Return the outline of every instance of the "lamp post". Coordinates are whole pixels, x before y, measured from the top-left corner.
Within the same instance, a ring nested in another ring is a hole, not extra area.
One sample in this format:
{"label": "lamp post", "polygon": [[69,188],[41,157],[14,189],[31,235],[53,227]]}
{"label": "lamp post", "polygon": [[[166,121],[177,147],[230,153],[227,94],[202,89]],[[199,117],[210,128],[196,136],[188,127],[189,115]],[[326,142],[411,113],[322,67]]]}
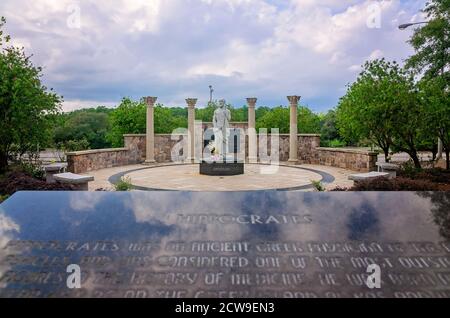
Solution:
{"label": "lamp post", "polygon": [[212,99],[214,90],[212,85],[209,85],[210,93],[210,101],[208,102],[212,103]]}
{"label": "lamp post", "polygon": [[[427,24],[430,22],[428,21],[422,21],[424,22],[408,23],[399,25],[399,27],[397,27],[401,30],[404,30],[411,26],[422,24]],[[437,160],[438,160],[442,159],[443,151],[443,144],[441,139],[439,137],[438,139],[438,153],[436,159]]]}

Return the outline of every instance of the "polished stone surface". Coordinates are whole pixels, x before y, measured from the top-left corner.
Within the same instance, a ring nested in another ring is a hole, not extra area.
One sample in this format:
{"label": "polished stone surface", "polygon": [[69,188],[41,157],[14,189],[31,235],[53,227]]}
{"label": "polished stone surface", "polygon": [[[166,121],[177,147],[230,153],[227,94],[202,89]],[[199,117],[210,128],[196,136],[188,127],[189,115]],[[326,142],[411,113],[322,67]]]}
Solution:
{"label": "polished stone surface", "polygon": [[334,181],[334,177],[326,172],[304,167],[275,166],[256,164],[245,164],[244,174],[232,176],[208,176],[200,174],[198,164],[190,165],[170,165],[147,168],[137,167],[131,167],[124,171],[112,175],[108,178],[111,183],[115,183],[123,177],[129,178],[131,182],[137,189],[144,190],[196,191],[249,191],[283,189],[290,189],[305,190],[312,189],[311,180],[320,181],[325,185]]}
{"label": "polished stone surface", "polygon": [[[121,193],[97,192],[18,192],[0,206],[0,297],[229,297],[450,297],[450,248],[448,222],[450,194],[394,192],[323,193],[283,192],[278,191],[210,193],[182,192],[134,192]],[[371,289],[366,286],[367,266],[374,263],[381,267],[381,289]],[[68,289],[66,267],[74,263],[81,267],[81,289]]]}

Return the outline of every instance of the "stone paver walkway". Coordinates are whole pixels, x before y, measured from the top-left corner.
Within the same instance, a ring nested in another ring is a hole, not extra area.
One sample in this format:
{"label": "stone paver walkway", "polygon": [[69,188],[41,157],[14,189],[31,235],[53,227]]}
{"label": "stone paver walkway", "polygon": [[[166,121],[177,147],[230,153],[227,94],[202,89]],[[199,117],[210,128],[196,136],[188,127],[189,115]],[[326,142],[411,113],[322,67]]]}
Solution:
{"label": "stone paver walkway", "polygon": [[335,180],[331,183],[323,183],[327,190],[337,187],[351,187],[354,183],[348,180],[348,176],[356,172],[338,168],[315,165],[279,166],[277,172],[270,174],[261,174],[269,167],[264,165],[246,164],[245,169],[245,175],[220,177],[199,175],[198,165],[165,165],[151,167],[140,165],[134,165],[103,169],[86,174],[94,176],[95,181],[89,183],[89,190],[94,191],[98,189],[113,190],[113,186],[109,181],[110,177],[122,174],[131,179],[132,184],[141,187],[156,189],[198,191],[234,191],[280,189],[293,189],[300,188],[301,191],[313,191],[312,188],[304,189],[310,185],[312,180],[317,181],[322,181],[323,173],[331,175]]}

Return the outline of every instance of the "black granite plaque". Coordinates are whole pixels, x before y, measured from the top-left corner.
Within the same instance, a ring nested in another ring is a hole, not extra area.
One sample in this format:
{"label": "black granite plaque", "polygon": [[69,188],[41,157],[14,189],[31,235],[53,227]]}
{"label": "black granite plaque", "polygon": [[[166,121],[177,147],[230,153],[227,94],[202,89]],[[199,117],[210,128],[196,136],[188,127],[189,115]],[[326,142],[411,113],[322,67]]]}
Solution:
{"label": "black granite plaque", "polygon": [[215,176],[227,176],[240,175],[244,174],[244,163],[235,161],[236,162],[200,162],[200,174],[204,175]]}
{"label": "black granite plaque", "polygon": [[[263,192],[201,193],[179,192],[135,192],[119,193],[97,192],[23,192],[16,194],[0,206],[0,297],[277,297],[450,297],[450,244],[447,238],[450,200],[450,195],[442,193],[313,193],[268,191]],[[369,286],[367,278],[375,272],[367,271],[373,263],[380,268],[380,286]],[[81,269],[80,286],[66,284],[74,281],[69,265],[76,265]]]}

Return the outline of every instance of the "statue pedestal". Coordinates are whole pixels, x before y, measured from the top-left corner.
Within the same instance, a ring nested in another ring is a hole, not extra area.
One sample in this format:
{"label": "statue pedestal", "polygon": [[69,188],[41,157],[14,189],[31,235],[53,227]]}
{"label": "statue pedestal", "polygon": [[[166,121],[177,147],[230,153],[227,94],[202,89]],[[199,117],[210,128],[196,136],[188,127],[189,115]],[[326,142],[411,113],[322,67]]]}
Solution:
{"label": "statue pedestal", "polygon": [[211,163],[203,162],[200,165],[200,175],[219,176],[227,176],[240,175],[244,174],[244,163],[231,163],[215,162]]}
{"label": "statue pedestal", "polygon": [[200,164],[200,175],[219,176],[227,176],[240,175],[244,174],[244,161],[239,161],[235,159],[221,160],[217,160],[213,161],[209,160],[203,160]]}

